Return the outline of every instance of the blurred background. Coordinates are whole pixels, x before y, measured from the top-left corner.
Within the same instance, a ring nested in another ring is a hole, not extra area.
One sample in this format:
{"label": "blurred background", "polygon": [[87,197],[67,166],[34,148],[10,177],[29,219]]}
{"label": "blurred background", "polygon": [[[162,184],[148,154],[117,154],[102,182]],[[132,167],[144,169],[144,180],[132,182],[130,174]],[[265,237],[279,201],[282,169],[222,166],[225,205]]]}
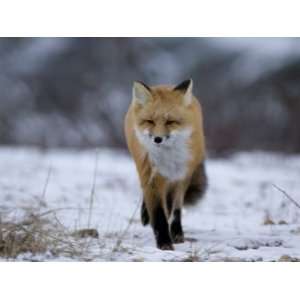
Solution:
{"label": "blurred background", "polygon": [[194,94],[201,100],[203,106],[208,150],[210,155],[223,155],[242,150],[265,150],[292,153],[300,152],[300,39],[296,38],[0,38],[0,145],[33,145],[43,148],[62,147],[83,148],[99,146],[124,148],[123,119],[131,99],[132,82],[139,79],[150,85],[163,84],[176,84],[188,78],[194,78]]}

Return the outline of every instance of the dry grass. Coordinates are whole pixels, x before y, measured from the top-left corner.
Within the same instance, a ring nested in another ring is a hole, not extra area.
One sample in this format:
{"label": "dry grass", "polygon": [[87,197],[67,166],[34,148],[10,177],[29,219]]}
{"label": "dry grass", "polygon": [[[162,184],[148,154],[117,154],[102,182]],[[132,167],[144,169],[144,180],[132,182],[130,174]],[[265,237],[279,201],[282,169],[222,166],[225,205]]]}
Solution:
{"label": "dry grass", "polygon": [[190,245],[190,250],[188,254],[184,259],[180,260],[182,262],[198,262],[203,261],[203,257],[201,257],[202,253],[198,247],[197,248],[193,242],[191,242]]}
{"label": "dry grass", "polygon": [[275,225],[275,223],[268,214],[265,216],[265,218],[263,224],[264,225]]}
{"label": "dry grass", "polygon": [[192,253],[182,260],[182,262],[200,262],[201,260],[200,255],[199,257],[199,253],[195,253],[197,252],[193,253]]}
{"label": "dry grass", "polygon": [[280,188],[274,184],[272,184],[272,186],[282,193],[285,197],[299,209],[300,209],[300,204],[294,199],[284,190]]}
{"label": "dry grass", "polygon": [[92,228],[87,228],[83,229],[77,230],[72,233],[72,236],[78,238],[88,238],[86,237],[97,238],[95,239],[99,238],[99,234],[97,230]]}
{"label": "dry grass", "polygon": [[32,213],[25,218],[22,222],[0,222],[0,256],[7,259],[16,259],[20,254],[29,253],[31,255],[42,254],[47,252],[54,257],[59,256],[70,257],[79,256],[81,255],[80,248],[76,245],[76,241],[68,231],[64,228],[56,217],[54,212],[51,212],[51,221],[48,214],[37,215]]}
{"label": "dry grass", "polygon": [[98,170],[98,149],[96,152],[96,158],[94,171],[92,185],[90,196],[89,207],[88,219],[87,224],[87,228],[90,228],[91,223],[92,215],[93,208],[95,195],[96,185],[96,181]]}
{"label": "dry grass", "polygon": [[[56,210],[50,210],[39,214],[39,209],[32,209],[26,212],[26,217],[21,221],[15,221],[11,220],[3,222],[0,215],[0,257],[10,260],[17,259],[19,255],[27,254],[34,259],[34,256],[40,254],[48,254],[53,257],[58,257],[75,258],[79,260],[87,260],[88,254],[89,238],[93,238],[98,240],[99,236],[98,231],[90,227],[92,215],[93,205],[95,194],[95,190],[98,162],[98,153],[96,153],[96,161],[89,204],[89,210],[87,224],[87,229],[82,229],[71,232],[60,222],[56,215]],[[41,188],[41,195],[37,197],[40,201],[46,202],[46,196],[52,171],[52,167],[49,167],[44,185]]]}
{"label": "dry grass", "polygon": [[10,222],[4,223],[0,223],[0,256],[8,258],[16,258],[19,254],[29,252],[35,254],[47,251],[47,245],[46,240],[44,236],[41,232],[42,225],[35,222],[27,222],[29,221],[21,223],[14,223]]}
{"label": "dry grass", "polygon": [[112,254],[111,258],[111,260],[114,253],[120,251],[120,249],[122,245],[122,243],[132,224],[134,223],[134,219],[137,212],[141,205],[142,201],[140,200],[137,204],[134,210],[132,215],[129,219],[126,227],[119,235],[113,248],[111,254]]}
{"label": "dry grass", "polygon": [[296,257],[292,257],[288,255],[282,255],[279,259],[278,261],[281,262],[299,262],[300,260],[300,259]]}

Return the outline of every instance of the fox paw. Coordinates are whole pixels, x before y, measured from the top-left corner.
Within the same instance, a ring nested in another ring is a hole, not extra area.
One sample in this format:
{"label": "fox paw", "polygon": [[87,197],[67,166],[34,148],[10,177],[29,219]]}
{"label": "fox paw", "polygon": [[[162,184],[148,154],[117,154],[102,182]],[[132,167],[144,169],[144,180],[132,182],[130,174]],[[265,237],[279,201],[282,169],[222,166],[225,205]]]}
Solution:
{"label": "fox paw", "polygon": [[171,251],[169,250],[174,250],[174,248],[172,244],[170,243],[166,243],[164,244],[158,244],[157,247],[161,250],[167,250]]}
{"label": "fox paw", "polygon": [[172,237],[173,243],[177,244],[182,243],[184,243],[185,239],[184,240],[184,235],[182,234],[174,234],[176,235],[172,235]]}

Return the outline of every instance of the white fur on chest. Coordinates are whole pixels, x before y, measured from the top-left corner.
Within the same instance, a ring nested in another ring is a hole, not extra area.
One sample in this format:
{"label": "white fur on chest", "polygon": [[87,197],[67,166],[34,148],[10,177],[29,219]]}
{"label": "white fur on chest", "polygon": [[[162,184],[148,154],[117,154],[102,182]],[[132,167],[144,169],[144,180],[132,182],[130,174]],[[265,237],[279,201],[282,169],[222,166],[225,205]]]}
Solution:
{"label": "white fur on chest", "polygon": [[142,144],[145,148],[149,155],[150,160],[154,166],[154,170],[171,181],[175,181],[183,179],[186,175],[187,170],[188,166],[188,162],[190,158],[190,151],[188,145],[188,141],[190,137],[191,133],[191,128],[187,128],[182,130],[171,133],[169,138],[161,145],[155,145],[149,137],[149,133],[145,132],[142,133],[136,130],[136,134],[138,139]]}

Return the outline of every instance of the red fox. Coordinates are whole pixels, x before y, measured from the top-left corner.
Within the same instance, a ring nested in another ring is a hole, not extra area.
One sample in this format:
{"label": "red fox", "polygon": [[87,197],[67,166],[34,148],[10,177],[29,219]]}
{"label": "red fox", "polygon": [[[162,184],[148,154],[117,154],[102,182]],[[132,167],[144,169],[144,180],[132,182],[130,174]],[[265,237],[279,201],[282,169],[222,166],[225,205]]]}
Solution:
{"label": "red fox", "polygon": [[128,147],[136,165],[143,193],[143,201],[141,211],[141,219],[143,225],[151,224],[156,240],[157,248],[164,250],[173,250],[173,243],[184,243],[184,235],[181,220],[181,211],[184,204],[192,204],[202,197],[207,188],[207,180],[204,163],[205,157],[205,140],[203,130],[203,120],[201,107],[199,102],[192,94],[193,83],[191,78],[174,87],[165,85],[150,87],[141,82],[133,82],[133,99],[125,118],[125,133]]}

